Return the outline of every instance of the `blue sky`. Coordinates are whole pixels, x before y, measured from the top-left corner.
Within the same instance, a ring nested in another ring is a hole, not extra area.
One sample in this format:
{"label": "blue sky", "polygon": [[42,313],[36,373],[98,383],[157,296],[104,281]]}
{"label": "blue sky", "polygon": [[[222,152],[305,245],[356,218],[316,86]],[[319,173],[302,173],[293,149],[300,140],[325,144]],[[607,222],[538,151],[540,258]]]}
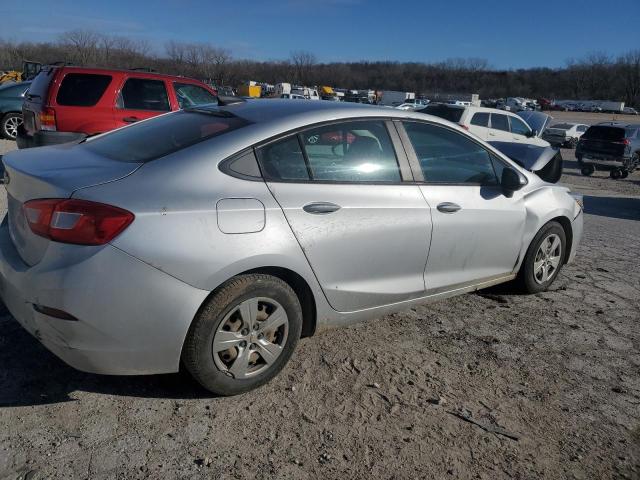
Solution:
{"label": "blue sky", "polygon": [[103,0],[99,1],[41,0],[0,0],[0,39],[43,41],[55,39],[63,31],[80,28],[149,40],[158,54],[162,53],[165,42],[171,39],[192,42],[207,42],[230,49],[235,57],[262,60],[287,58],[292,50],[312,51],[320,61],[388,60],[432,62],[455,57],[485,57],[493,67],[506,69],[535,66],[562,67],[567,59],[598,51],[616,55],[640,46],[640,0],[385,0],[284,0],[280,1],[222,0]]}

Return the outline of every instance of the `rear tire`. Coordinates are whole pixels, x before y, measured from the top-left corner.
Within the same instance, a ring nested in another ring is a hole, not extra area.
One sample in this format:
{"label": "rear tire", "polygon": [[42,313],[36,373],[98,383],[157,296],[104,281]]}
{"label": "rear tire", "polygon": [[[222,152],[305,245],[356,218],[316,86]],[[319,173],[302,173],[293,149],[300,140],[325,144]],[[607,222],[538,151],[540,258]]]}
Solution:
{"label": "rear tire", "polygon": [[622,172],[620,169],[616,168],[610,171],[610,177],[615,180],[620,179],[622,176]]}
{"label": "rear tire", "polygon": [[573,149],[575,149],[577,145],[578,141],[578,139],[576,138],[571,138],[569,142],[568,143],[568,148]]}
{"label": "rear tire", "polygon": [[627,170],[623,170],[621,173],[621,177],[622,179],[626,179],[628,177],[629,173]]}
{"label": "rear tire", "polygon": [[592,175],[595,171],[595,167],[592,165],[584,165],[583,167],[582,165],[581,171],[582,175],[587,176],[588,176]]}
{"label": "rear tire", "polygon": [[517,281],[522,291],[526,293],[537,293],[547,290],[557,277],[563,265],[566,251],[566,235],[561,225],[557,222],[551,221],[542,227],[531,242],[519,271]]}
{"label": "rear tire", "polygon": [[289,360],[301,335],[302,323],[302,311],[298,297],[288,284],[278,278],[263,274],[239,275],[223,284],[206,302],[192,323],[186,338],[182,356],[185,367],[203,387],[215,394],[225,396],[236,395],[260,387],[278,374]]}
{"label": "rear tire", "polygon": [[16,140],[18,128],[23,122],[22,114],[15,112],[11,112],[3,116],[0,122],[0,132],[1,136],[7,139],[12,140]]}

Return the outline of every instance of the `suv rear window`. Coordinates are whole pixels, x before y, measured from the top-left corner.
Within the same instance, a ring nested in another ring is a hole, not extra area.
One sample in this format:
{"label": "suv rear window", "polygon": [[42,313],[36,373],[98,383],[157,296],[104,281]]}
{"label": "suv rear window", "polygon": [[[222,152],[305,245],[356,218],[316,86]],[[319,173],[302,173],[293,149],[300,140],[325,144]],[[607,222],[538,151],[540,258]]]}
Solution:
{"label": "suv rear window", "polygon": [[425,108],[418,111],[421,113],[423,113],[436,116],[450,121],[455,123],[459,122],[464,112],[464,107],[443,105],[430,105]]}
{"label": "suv rear window", "polygon": [[590,126],[584,134],[583,138],[591,140],[616,141],[622,141],[625,137],[625,128],[606,126]]}
{"label": "suv rear window", "polygon": [[58,68],[47,68],[49,69],[42,70],[35,78],[31,84],[29,90],[30,100],[42,102],[47,102],[47,93],[55,72]]}
{"label": "suv rear window", "polygon": [[228,112],[212,109],[188,109],[156,117],[107,134],[85,142],[82,146],[95,153],[119,161],[137,163],[147,162],[183,149],[200,142],[246,126],[249,122]]}
{"label": "suv rear window", "polygon": [[91,74],[79,73],[69,73],[64,78],[61,83],[56,100],[57,104],[65,106],[81,106],[86,107],[96,105],[113,79],[110,75]]}

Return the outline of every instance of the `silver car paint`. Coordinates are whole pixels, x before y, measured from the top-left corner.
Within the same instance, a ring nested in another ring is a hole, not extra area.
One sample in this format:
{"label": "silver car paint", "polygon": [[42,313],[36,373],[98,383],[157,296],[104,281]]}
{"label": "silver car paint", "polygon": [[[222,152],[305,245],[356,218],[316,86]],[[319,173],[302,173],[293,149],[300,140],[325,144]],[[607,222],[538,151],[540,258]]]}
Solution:
{"label": "silver car paint", "polygon": [[[236,274],[261,267],[279,267],[298,273],[311,288],[317,313],[317,330],[373,318],[417,303],[463,293],[513,278],[533,236],[545,222],[560,216],[573,223],[572,259],[582,231],[580,209],[563,187],[549,185],[514,164],[492,147],[487,147],[528,179],[527,185],[510,198],[499,195],[486,198],[472,187],[464,187],[452,198],[452,188],[408,184],[388,187],[386,201],[401,211],[401,219],[387,214],[384,221],[398,225],[406,239],[383,230],[378,216],[386,215],[370,186],[270,184],[231,177],[219,171],[218,164],[231,155],[276,136],[314,123],[351,118],[407,118],[441,124],[467,135],[464,130],[438,118],[403,111],[330,102],[258,101],[228,107],[256,123],[141,166],[126,164],[132,170],[125,175],[103,172],[80,186],[71,182],[59,191],[75,188],[72,196],[119,206],[135,213],[137,219],[110,245],[103,247],[79,247],[48,242],[40,262],[28,269],[5,234],[0,262],[4,298],[17,319],[38,337],[44,324],[56,330],[57,322],[40,318],[33,328],[28,303],[47,302],[48,306],[68,311],[80,319],[77,325],[65,325],[66,331],[49,332],[45,345],[76,368],[104,373],[157,373],[178,370],[181,347],[189,325],[208,293]],[[346,206],[323,222],[305,217],[299,209],[307,201],[342,202]],[[328,253],[337,242],[330,233],[345,234],[347,221],[365,229],[364,234],[350,233],[338,246],[345,251],[338,261]],[[220,228],[220,201],[242,212],[245,199],[252,199],[239,221],[223,219],[224,228]],[[463,210],[445,217],[433,211],[441,200],[462,203]],[[264,227],[257,232],[255,212],[258,202],[264,206]],[[454,228],[449,222],[464,217],[474,234]],[[448,228],[444,234],[436,233],[429,253],[432,222]],[[379,235],[385,245],[363,240],[366,231]],[[12,167],[21,162],[20,152],[4,159]],[[460,249],[458,257],[447,250],[447,240]],[[504,238],[487,232],[487,224],[502,231]],[[506,207],[505,220],[496,217],[496,207]],[[57,157],[58,149],[46,148],[40,154]],[[473,256],[474,252],[496,261],[495,265]],[[367,257],[363,244],[382,258]],[[115,333],[108,326],[112,317],[118,318]],[[354,194],[356,190],[366,192],[368,203]],[[447,257],[463,270],[452,272]],[[348,253],[355,256],[353,263],[343,264]],[[410,201],[412,208],[401,204],[400,197]],[[54,160],[64,167],[64,157]],[[42,187],[32,193],[41,197]],[[507,216],[515,221],[510,229]],[[54,278],[43,274],[56,271]]]}

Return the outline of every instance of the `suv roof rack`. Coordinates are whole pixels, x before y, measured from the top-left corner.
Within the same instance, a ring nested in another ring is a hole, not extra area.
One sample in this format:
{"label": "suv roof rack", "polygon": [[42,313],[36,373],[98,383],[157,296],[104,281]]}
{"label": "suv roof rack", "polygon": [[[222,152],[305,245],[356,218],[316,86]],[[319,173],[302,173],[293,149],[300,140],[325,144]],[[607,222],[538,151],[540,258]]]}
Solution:
{"label": "suv roof rack", "polygon": [[129,70],[134,71],[141,71],[151,73],[155,73],[156,71],[156,70],[150,67],[134,67],[129,69]]}
{"label": "suv roof rack", "polygon": [[234,96],[226,96],[222,95],[224,96],[218,96],[218,106],[226,106],[235,104],[246,103],[246,100],[240,97]]}

